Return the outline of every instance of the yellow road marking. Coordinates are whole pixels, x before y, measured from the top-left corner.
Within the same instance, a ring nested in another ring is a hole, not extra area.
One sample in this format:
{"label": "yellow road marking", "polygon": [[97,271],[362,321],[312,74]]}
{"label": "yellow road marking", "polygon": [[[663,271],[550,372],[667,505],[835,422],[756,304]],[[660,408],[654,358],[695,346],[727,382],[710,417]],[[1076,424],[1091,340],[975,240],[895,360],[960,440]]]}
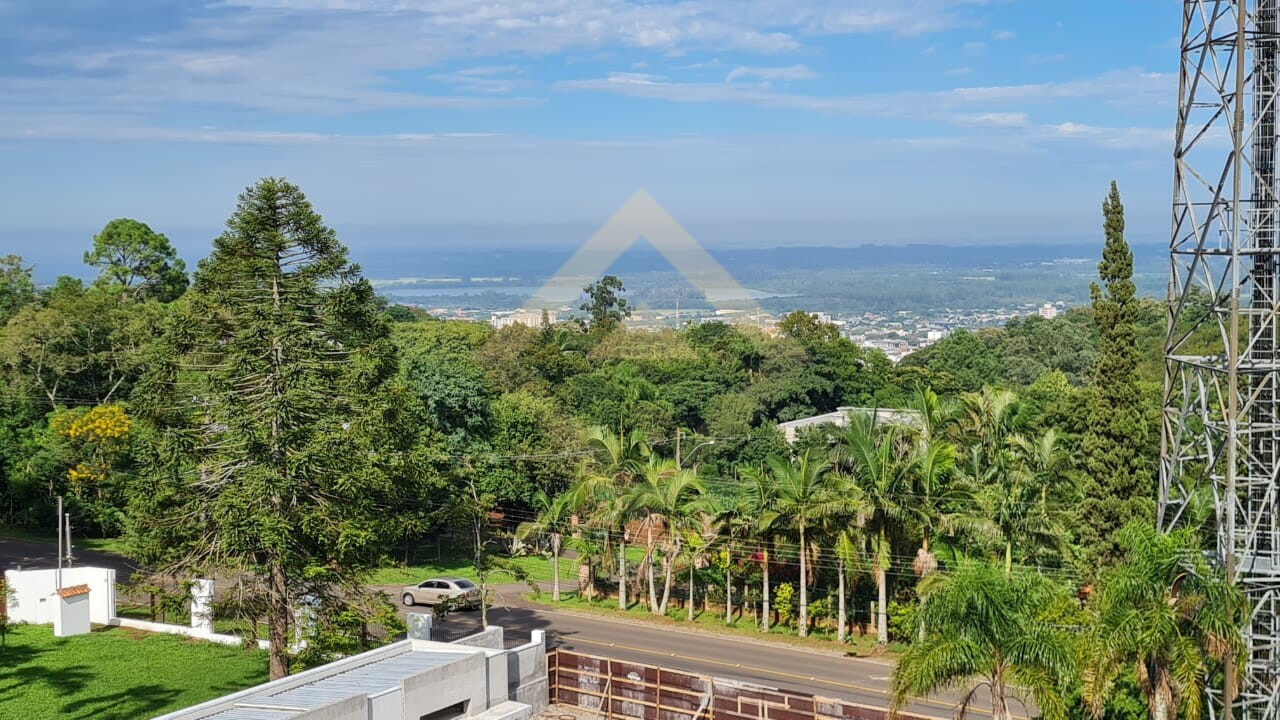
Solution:
{"label": "yellow road marking", "polygon": [[[809,681],[841,688],[873,693],[888,696],[887,688],[876,688],[811,676],[696,656],[683,655],[613,642],[599,641],[581,637],[568,638],[569,642],[579,642],[606,647],[612,647],[655,656],[676,658],[726,667],[747,670],[776,676]],[[538,608],[537,612],[552,614],[569,615],[581,618],[595,619],[622,625],[644,623],[631,623],[587,613],[559,610],[549,610]],[[956,705],[918,696],[907,696],[909,701],[954,712]],[[1010,713],[1011,720],[1030,720],[1027,716]],[[737,638],[717,636],[717,639],[733,641]],[[797,650],[779,645],[778,650]],[[694,634],[687,631],[679,631],[683,634]],[[852,660],[867,660],[859,658],[848,658]],[[661,629],[661,626],[653,625],[654,628]]]}
{"label": "yellow road marking", "polygon": [[[647,654],[681,659],[762,673],[782,677],[807,681],[887,696],[889,692],[884,688],[876,688],[806,675],[707,658],[657,651],[650,649],[611,642],[597,641],[584,638],[573,638],[571,642],[581,642],[608,647],[613,647]],[[911,701],[948,710],[954,710],[954,705],[924,698],[909,696]]]}

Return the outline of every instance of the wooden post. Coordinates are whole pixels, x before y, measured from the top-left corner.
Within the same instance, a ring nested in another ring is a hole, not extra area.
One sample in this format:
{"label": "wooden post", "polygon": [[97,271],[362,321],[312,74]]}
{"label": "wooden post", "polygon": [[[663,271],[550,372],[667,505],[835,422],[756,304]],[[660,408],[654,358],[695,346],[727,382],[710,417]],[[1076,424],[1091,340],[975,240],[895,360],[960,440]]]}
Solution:
{"label": "wooden post", "polygon": [[656,675],[657,680],[655,704],[655,720],[662,720],[662,697],[661,692],[663,685],[662,668],[658,668]]}
{"label": "wooden post", "polygon": [[612,660],[610,657],[607,662],[607,670],[608,676],[606,690],[606,717],[608,720],[612,720],[612,686],[611,682],[613,677]]}

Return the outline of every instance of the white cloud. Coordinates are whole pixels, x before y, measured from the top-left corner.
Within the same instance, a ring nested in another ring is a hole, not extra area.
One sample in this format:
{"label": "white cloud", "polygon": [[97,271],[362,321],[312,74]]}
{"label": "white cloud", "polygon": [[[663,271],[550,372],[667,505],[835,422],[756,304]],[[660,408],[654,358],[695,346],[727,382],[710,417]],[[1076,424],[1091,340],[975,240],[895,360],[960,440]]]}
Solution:
{"label": "white cloud", "polygon": [[1173,77],[1166,75],[1130,70],[1079,80],[1004,86],[972,86],[932,92],[914,91],[837,96],[815,95],[780,92],[753,85],[673,82],[658,76],[615,72],[601,79],[586,79],[560,82],[557,87],[569,90],[604,92],[679,102],[710,103],[728,103],[803,110],[860,117],[938,119],[948,122],[958,114],[973,114],[974,108],[986,113],[1024,112],[1025,106],[1057,103],[1065,100],[1090,99],[1113,105],[1130,105],[1148,108],[1167,102],[1173,95]]}
{"label": "white cloud", "polygon": [[517,65],[497,65],[468,68],[449,73],[441,73],[430,75],[431,79],[452,85],[460,91],[478,94],[506,94],[530,83],[517,76],[524,75],[524,68]]}
{"label": "white cloud", "polygon": [[946,70],[944,74],[951,76],[961,76],[970,74],[973,68],[966,66],[962,67],[957,67]]}
{"label": "white cloud", "polygon": [[659,2],[630,0],[382,0],[215,0],[200,13],[184,14],[179,26],[140,37],[106,33],[87,43],[22,58],[38,73],[0,77],[0,113],[22,102],[52,106],[68,97],[83,105],[137,112],[157,112],[185,103],[230,109],[296,114],[336,114],[387,108],[485,108],[497,102],[535,102],[528,98],[494,97],[514,91],[515,82],[459,81],[464,75],[437,70],[434,79],[452,83],[461,95],[436,97],[388,78],[428,76],[443,64],[480,58],[607,52],[626,48],[654,53],[654,57],[677,57],[692,50],[735,51],[764,55],[793,52],[816,36],[879,33],[910,35],[940,31],[970,23],[965,10],[984,0],[900,0],[890,6],[878,0],[714,0]]}
{"label": "white cloud", "polygon": [[1141,149],[1150,150],[1171,148],[1174,141],[1174,133],[1173,128],[1108,127],[1072,122],[1040,126],[1039,131],[1040,136],[1049,140],[1084,141],[1110,148],[1121,149]]}
{"label": "white cloud", "polygon": [[787,81],[804,80],[816,78],[817,74],[803,64],[784,67],[750,67],[740,66],[729,72],[725,79],[725,83],[732,83],[737,80],[747,78],[754,78],[767,83],[774,81]]}
{"label": "white cloud", "polygon": [[989,113],[965,114],[956,115],[953,119],[957,124],[974,126],[1011,128],[1016,127],[1024,127],[1028,125],[1028,114],[1021,112],[993,112]]}
{"label": "white cloud", "polygon": [[1014,39],[1016,36],[1015,32],[1008,30],[997,30],[992,32],[992,39],[999,41],[1006,41]]}
{"label": "white cloud", "polygon": [[985,51],[987,43],[979,41],[971,41],[963,44],[962,48],[965,52],[973,54],[979,54]]}

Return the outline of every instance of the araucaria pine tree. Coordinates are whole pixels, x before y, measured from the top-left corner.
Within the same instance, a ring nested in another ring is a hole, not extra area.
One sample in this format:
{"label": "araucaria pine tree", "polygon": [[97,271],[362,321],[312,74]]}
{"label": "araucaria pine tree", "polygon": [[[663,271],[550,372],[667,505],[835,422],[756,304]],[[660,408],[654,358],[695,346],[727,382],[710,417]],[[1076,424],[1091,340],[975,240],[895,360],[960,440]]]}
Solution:
{"label": "araucaria pine tree", "polygon": [[1142,390],[1139,383],[1135,325],[1139,309],[1133,279],[1133,254],[1124,237],[1125,217],[1118,188],[1113,180],[1103,206],[1105,242],[1098,271],[1105,288],[1093,283],[1091,289],[1094,319],[1099,335],[1098,358],[1093,372],[1091,418],[1083,442],[1085,460],[1084,499],[1080,507],[1081,521],[1078,525],[1081,543],[1088,560],[1108,562],[1120,556],[1115,534],[1131,520],[1152,518],[1155,487],[1149,443],[1151,428],[1143,412]]}
{"label": "araucaria pine tree", "polygon": [[415,437],[413,419],[405,417],[395,385],[396,356],[370,286],[348,260],[346,251],[297,187],[281,179],[267,178],[246,190],[208,258],[202,261],[169,333],[171,363],[168,384],[181,389],[168,397],[182,409],[161,418],[153,460],[155,490],[139,506],[149,514],[147,533],[163,534],[171,562],[188,572],[250,573],[266,588],[270,676],[277,679],[289,672],[290,626],[300,605],[340,603],[361,590],[360,571],[376,559],[386,538],[400,535],[391,526],[403,501],[421,489],[407,438]]}

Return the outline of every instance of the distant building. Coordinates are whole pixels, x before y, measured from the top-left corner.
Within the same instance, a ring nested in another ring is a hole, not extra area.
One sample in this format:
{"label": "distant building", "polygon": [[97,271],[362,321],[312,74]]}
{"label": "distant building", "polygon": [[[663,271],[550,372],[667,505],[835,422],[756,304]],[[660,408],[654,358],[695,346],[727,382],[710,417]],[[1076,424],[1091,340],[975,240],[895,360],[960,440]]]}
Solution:
{"label": "distant building", "polygon": [[940,341],[948,335],[948,331],[941,329],[929,329],[926,333],[926,339],[931,343]]}
{"label": "distant building", "polygon": [[490,323],[496,330],[513,325],[522,325],[536,329],[540,329],[548,326],[556,321],[556,313],[547,310],[531,309],[520,309],[512,311],[494,312],[490,318]]}
{"label": "distant building", "polygon": [[1057,317],[1059,313],[1056,307],[1049,303],[1046,303],[1038,309],[1038,315],[1043,318],[1051,320]]}
{"label": "distant building", "polygon": [[915,426],[918,422],[918,415],[915,411],[898,409],[839,407],[835,412],[779,423],[778,427],[783,433],[787,443],[794,443],[799,432],[805,429],[828,424],[843,428],[849,426],[850,418],[855,414],[874,415],[876,423],[889,423]]}

